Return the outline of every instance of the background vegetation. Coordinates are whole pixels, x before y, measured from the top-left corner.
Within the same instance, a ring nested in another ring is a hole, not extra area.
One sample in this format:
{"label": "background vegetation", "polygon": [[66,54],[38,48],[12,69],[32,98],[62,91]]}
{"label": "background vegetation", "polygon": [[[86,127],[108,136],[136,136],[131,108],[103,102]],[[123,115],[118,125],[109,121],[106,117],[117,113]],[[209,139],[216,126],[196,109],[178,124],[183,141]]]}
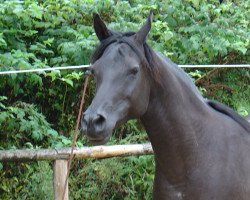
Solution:
{"label": "background vegetation", "polygon": [[[99,13],[111,29],[122,31],[135,30],[145,21],[150,9],[154,9],[155,16],[153,25],[148,42],[154,49],[161,52],[179,64],[218,64],[249,63],[249,16],[250,0],[225,0],[220,5],[218,0],[166,0],[162,1],[150,0],[101,0],[40,0],[8,1],[0,0],[0,70],[40,68],[51,66],[60,66],[88,64],[90,56],[98,42],[92,27],[92,13]],[[51,148],[69,146],[77,115],[82,84],[85,76],[83,71],[79,70],[71,71],[55,71],[47,73],[36,73],[0,76],[0,149],[33,148]],[[102,160],[91,159],[74,162],[70,180],[70,199],[151,199],[154,165],[152,156],[141,156],[139,157],[117,158]],[[52,199],[52,163],[43,162],[31,163],[0,163],[0,199]],[[250,111],[250,78],[249,69],[213,69],[203,70],[193,69],[188,71],[205,97],[217,99],[232,107],[242,115],[247,115]],[[147,141],[147,137],[138,121],[130,121],[115,132],[109,144],[141,143]],[[87,106],[93,97],[94,83],[92,79],[87,92]],[[79,137],[78,146],[87,145],[85,138]]]}

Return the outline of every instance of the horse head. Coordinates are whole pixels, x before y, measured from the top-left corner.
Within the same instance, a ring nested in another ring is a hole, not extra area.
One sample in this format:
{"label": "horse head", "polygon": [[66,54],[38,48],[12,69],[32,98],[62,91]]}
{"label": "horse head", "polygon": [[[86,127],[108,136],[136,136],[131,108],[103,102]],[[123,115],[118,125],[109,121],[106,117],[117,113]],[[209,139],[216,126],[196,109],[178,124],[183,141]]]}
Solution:
{"label": "horse head", "polygon": [[146,44],[146,38],[150,30],[152,21],[152,11],[146,21],[137,33],[132,32],[122,33],[112,31],[108,29],[100,17],[96,13],[94,16],[94,29],[97,36],[100,41],[100,45],[96,50],[93,56],[91,64],[90,73],[95,77],[96,85],[96,94],[91,104],[85,112],[83,113],[81,123],[81,129],[85,132],[88,139],[94,144],[103,144],[108,141],[114,128],[132,118],[138,118],[146,112],[149,100],[150,92],[150,85],[147,77],[148,75],[147,70],[148,61],[145,56],[144,47]]}

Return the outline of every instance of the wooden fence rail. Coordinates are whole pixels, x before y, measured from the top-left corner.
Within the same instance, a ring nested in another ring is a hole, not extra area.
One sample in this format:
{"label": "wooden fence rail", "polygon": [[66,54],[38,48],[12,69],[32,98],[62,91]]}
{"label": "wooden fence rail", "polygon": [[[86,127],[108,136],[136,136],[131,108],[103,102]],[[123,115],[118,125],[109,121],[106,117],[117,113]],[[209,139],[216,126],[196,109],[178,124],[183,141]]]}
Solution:
{"label": "wooden fence rail", "polygon": [[[148,144],[140,144],[122,145],[100,146],[86,147],[76,148],[72,151],[75,159],[88,158],[104,158],[122,156],[134,155],[138,155],[153,154],[153,150],[152,149],[151,144],[147,143]],[[68,159],[71,152],[71,148],[62,148],[60,149],[35,149],[13,150],[0,150],[0,161],[25,161],[46,160],[59,160]]]}
{"label": "wooden fence rail", "polygon": [[[71,152],[71,148],[62,148],[60,149],[35,149],[13,150],[0,150],[0,162],[19,161],[28,161],[47,160],[51,160],[55,161],[54,164],[53,170],[54,176],[53,174],[54,200],[68,200],[68,182],[66,189],[65,198],[62,196],[67,173],[67,161],[69,157]],[[152,146],[148,143],[144,144],[119,145],[106,146],[102,146],[84,147],[74,149],[73,154],[75,159],[86,158],[105,158],[121,156],[138,155],[142,155],[153,154]]]}

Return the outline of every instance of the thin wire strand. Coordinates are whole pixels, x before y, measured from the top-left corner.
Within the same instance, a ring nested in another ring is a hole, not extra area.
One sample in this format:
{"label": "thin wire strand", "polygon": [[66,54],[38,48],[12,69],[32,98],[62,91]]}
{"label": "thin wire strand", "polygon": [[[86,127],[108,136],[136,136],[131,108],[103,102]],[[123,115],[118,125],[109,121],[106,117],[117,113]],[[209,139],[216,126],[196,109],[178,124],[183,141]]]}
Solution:
{"label": "thin wire strand", "polygon": [[250,64],[239,64],[223,65],[211,65],[207,64],[209,65],[178,65],[179,67],[184,68],[250,68]]}
{"label": "thin wire strand", "polygon": [[80,65],[78,66],[73,66],[57,67],[41,68],[35,69],[19,70],[2,71],[0,71],[0,75],[9,74],[16,74],[23,73],[40,72],[48,71],[59,70],[70,70],[77,69],[88,68],[92,65]]}
{"label": "thin wire strand", "polygon": [[[43,68],[35,69],[19,70],[1,71],[0,70],[0,75],[16,74],[23,73],[41,72],[57,70],[66,70],[81,69],[85,68],[86,69],[90,67],[92,65],[80,65],[78,66],[74,66],[56,67]],[[230,65],[178,65],[179,67],[184,68],[250,68],[250,64],[234,64]],[[7,68],[9,67],[4,67]]]}

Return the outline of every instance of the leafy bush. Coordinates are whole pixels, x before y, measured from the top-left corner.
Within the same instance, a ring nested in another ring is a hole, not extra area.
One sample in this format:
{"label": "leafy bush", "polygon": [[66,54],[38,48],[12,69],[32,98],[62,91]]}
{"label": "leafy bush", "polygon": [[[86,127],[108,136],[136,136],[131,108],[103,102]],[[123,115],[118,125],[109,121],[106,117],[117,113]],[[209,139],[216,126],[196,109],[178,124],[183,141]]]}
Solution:
{"label": "leafy bush", "polygon": [[[57,131],[53,129],[42,114],[38,113],[34,105],[29,104],[22,102],[17,102],[12,106],[5,106],[1,100],[6,99],[3,95],[0,99],[0,127],[1,125],[0,136],[1,139],[0,144],[0,148],[4,149],[8,149],[23,148],[23,147],[27,148],[50,147],[59,147],[71,144],[70,140],[62,135],[59,135]],[[36,143],[36,146],[32,145]]]}
{"label": "leafy bush", "polygon": [[16,199],[20,200],[27,199],[36,199],[40,200],[47,199],[53,199],[53,182],[52,184],[53,174],[51,168],[48,162],[44,161],[40,161],[31,165],[24,163],[17,165],[13,163],[9,163],[4,166],[0,171],[0,177],[1,183],[0,185],[1,199],[5,200],[10,199]]}

